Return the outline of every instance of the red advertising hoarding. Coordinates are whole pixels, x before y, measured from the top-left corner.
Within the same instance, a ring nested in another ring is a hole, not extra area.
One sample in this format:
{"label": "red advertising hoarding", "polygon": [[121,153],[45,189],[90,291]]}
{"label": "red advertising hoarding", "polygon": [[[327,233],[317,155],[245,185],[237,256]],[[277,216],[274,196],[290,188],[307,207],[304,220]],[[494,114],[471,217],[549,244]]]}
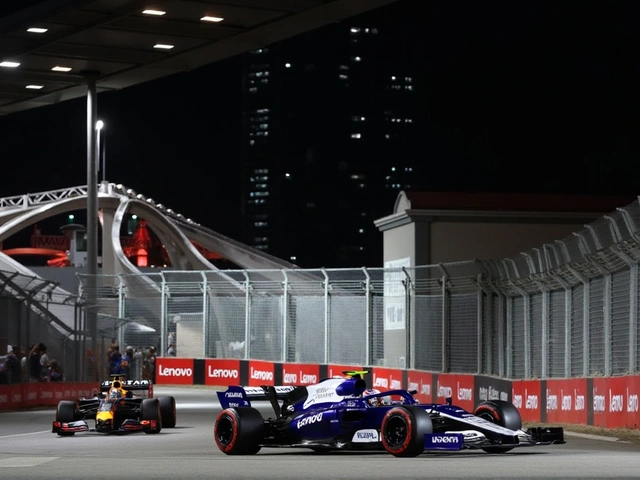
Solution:
{"label": "red advertising hoarding", "polygon": [[274,363],[266,361],[256,361],[254,360],[249,362],[249,371],[248,386],[274,385]]}
{"label": "red advertising hoarding", "polygon": [[319,369],[319,365],[315,364],[298,364],[286,363],[282,365],[282,371],[283,385],[306,385],[318,383],[320,380]]}
{"label": "red advertising hoarding", "polygon": [[468,411],[472,412],[475,406],[474,398],[474,376],[470,375],[442,374],[438,374],[435,393],[435,399],[436,403],[445,403],[448,397],[452,398],[453,405],[458,406]]}
{"label": "red advertising hoarding", "polygon": [[43,383],[31,383],[11,385],[0,385],[0,411],[5,410],[15,410],[28,407],[49,406],[56,406],[60,400],[75,400],[85,397],[91,397],[100,390],[98,383],[91,383],[41,382]]}
{"label": "red advertising hoarding", "polygon": [[417,393],[413,396],[422,403],[433,403],[433,390],[432,392],[433,375],[430,373],[409,370],[407,373],[407,389],[417,391]]}
{"label": "red advertising hoarding", "polygon": [[403,371],[398,369],[375,367],[373,370],[373,376],[371,388],[377,389],[382,392],[390,390],[402,389]]}
{"label": "red advertising hoarding", "polygon": [[205,385],[214,386],[221,386],[240,385],[240,359],[205,359]]}
{"label": "red advertising hoarding", "polygon": [[512,383],[512,403],[518,408],[523,422],[540,422],[542,405],[541,384],[539,380],[514,380]]}
{"label": "red advertising hoarding", "polygon": [[168,384],[193,385],[194,360],[190,358],[158,357],[156,361],[156,384]]}
{"label": "red advertising hoarding", "polygon": [[364,368],[361,366],[348,365],[329,364],[327,367],[327,378],[340,377],[344,377],[343,371],[360,370]]}
{"label": "red advertising hoarding", "polygon": [[636,376],[625,376],[627,377],[605,378],[593,378],[593,425],[602,427],[611,428],[625,427],[630,428],[637,428],[640,423],[639,406],[638,398],[640,389],[640,377]]}
{"label": "red advertising hoarding", "polygon": [[587,379],[583,378],[576,378],[574,379],[552,379],[546,381],[546,414],[548,423],[562,423],[587,424]]}

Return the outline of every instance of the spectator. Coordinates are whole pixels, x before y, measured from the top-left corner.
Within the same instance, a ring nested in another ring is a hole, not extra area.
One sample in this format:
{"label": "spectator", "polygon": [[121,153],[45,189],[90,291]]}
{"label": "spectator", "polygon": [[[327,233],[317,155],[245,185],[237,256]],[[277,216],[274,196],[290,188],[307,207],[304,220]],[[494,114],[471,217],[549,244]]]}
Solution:
{"label": "spectator", "polygon": [[136,348],[131,357],[132,359],[130,363],[132,378],[139,379],[143,378],[143,354],[139,348]]}
{"label": "spectator", "polygon": [[145,358],[143,366],[143,377],[155,383],[155,372],[156,352],[156,348],[153,346],[151,346],[148,351]]}
{"label": "spectator", "polygon": [[40,356],[41,372],[41,376],[43,380],[49,380],[49,372],[50,362],[49,357],[47,353],[47,346],[40,342],[39,346],[41,355]]}
{"label": "spectator", "polygon": [[53,382],[60,381],[64,380],[63,379],[63,373],[62,368],[61,368],[56,360],[51,360],[50,365],[49,380]]}
{"label": "spectator", "polygon": [[21,383],[21,376],[20,361],[17,355],[18,351],[19,351],[17,346],[9,346],[9,349],[5,363],[5,366],[7,373],[8,384],[14,384]]}
{"label": "spectator", "polygon": [[21,382],[28,382],[29,378],[28,361],[28,353],[29,353],[25,347],[21,347],[20,352],[20,356],[21,378]]}
{"label": "spectator", "polygon": [[121,366],[122,372],[125,376],[126,380],[131,378],[131,365],[133,353],[133,347],[127,346],[124,353],[121,358]]}
{"label": "spectator", "polygon": [[171,343],[168,348],[167,351],[167,356],[176,356],[175,344],[173,343]]}
{"label": "spectator", "polygon": [[0,357],[0,384],[7,384],[9,383],[8,374],[8,369],[7,360],[12,347],[10,346],[9,345],[7,355],[1,356]]}
{"label": "spectator", "polygon": [[31,349],[28,356],[29,378],[29,382],[38,382],[42,381],[42,366],[40,361],[41,351],[41,346],[47,347],[42,343],[39,344],[34,344]]}
{"label": "spectator", "polygon": [[111,375],[116,374],[123,374],[122,365],[122,355],[117,344],[112,346],[112,352],[109,359],[110,373]]}

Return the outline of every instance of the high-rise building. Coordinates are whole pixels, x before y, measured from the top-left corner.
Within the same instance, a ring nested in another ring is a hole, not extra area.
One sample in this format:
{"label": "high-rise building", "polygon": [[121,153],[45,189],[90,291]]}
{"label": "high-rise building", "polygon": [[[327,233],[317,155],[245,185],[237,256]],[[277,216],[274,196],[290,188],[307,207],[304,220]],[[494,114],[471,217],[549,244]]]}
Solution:
{"label": "high-rise building", "polygon": [[305,268],[382,266],[382,236],[373,223],[375,219],[391,213],[398,191],[412,187],[417,153],[414,144],[425,108],[416,71],[420,63],[406,53],[412,48],[397,19],[391,21],[377,11],[244,54],[243,66],[242,145],[243,179],[242,241]]}

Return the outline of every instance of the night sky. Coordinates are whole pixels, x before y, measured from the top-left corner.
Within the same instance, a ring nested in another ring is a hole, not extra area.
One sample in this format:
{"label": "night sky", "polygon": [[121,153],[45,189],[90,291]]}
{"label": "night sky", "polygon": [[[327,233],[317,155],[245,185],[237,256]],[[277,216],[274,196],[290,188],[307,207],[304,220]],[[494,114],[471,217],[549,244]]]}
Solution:
{"label": "night sky", "polygon": [[[404,54],[420,66],[423,87],[428,91],[422,146],[415,153],[426,173],[425,184],[435,190],[512,191],[634,195],[640,193],[640,169],[638,165],[640,118],[640,65],[637,53],[640,1],[548,1],[402,0],[377,12],[406,39]],[[98,117],[106,122],[107,180],[126,185],[204,225],[234,238],[239,233],[240,169],[241,60],[237,56],[197,70],[98,96]],[[0,197],[86,184],[86,100],[78,100],[0,117],[0,157],[5,172],[0,181]]]}

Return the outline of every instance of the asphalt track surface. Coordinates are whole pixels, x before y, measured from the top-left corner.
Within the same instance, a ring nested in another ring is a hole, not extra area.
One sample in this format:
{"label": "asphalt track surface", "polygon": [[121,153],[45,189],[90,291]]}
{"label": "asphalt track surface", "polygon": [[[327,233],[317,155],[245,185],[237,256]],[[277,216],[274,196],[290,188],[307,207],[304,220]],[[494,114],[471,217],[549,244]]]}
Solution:
{"label": "asphalt track surface", "polygon": [[54,409],[0,413],[0,479],[63,479],[71,480],[132,479],[223,479],[296,480],[369,479],[401,480],[406,479],[587,479],[640,478],[640,445],[596,437],[567,435],[567,444],[515,449],[505,454],[492,454],[469,450],[452,453],[426,453],[415,458],[396,458],[384,452],[364,453],[345,452],[323,455],[304,449],[263,449],[255,456],[226,456],[217,449],[213,440],[213,422],[220,408],[213,389],[155,386],[155,396],[174,395],[177,403],[177,426],[173,429],[163,429],[159,435],[134,434],[117,436],[88,432],[69,437],[60,437],[50,432],[55,413]]}

